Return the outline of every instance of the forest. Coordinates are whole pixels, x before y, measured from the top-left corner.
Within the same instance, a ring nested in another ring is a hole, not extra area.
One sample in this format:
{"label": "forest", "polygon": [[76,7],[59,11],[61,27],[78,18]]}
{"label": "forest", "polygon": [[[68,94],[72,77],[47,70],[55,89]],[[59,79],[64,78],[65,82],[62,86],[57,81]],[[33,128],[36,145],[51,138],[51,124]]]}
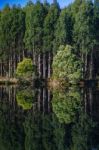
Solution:
{"label": "forest", "polygon": [[98,70],[99,62],[99,28],[99,0],[94,0],[94,2],[91,0],[76,0],[71,4],[61,9],[57,0],[53,0],[53,4],[49,4],[46,0],[44,0],[43,4],[40,0],[37,0],[35,4],[30,0],[23,9],[19,4],[18,6],[14,5],[11,7],[7,4],[0,12],[0,77],[7,77],[12,78],[16,76],[16,71],[17,67],[20,62],[24,61],[23,66],[26,66],[24,70],[27,68],[32,74],[30,65],[29,69],[26,64],[25,65],[25,60],[29,65],[29,59],[33,60],[32,61],[33,67],[36,73],[35,73],[37,78],[43,79],[53,77],[51,78],[59,79],[59,78],[68,80],[72,81],[77,81],[80,79],[87,79],[85,80],[94,79],[99,79],[99,68]]}

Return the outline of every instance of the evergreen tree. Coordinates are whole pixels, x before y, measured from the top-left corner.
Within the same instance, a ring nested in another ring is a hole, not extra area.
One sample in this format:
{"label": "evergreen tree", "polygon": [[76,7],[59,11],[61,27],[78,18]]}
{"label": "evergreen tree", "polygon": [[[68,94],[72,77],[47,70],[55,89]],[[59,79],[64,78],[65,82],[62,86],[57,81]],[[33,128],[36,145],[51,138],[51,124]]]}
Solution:
{"label": "evergreen tree", "polygon": [[54,52],[56,52],[58,49],[60,45],[72,44],[72,39],[73,35],[72,31],[73,33],[73,21],[71,13],[69,9],[66,8],[62,10],[57,23],[55,34],[54,48]]}
{"label": "evergreen tree", "polygon": [[[84,77],[91,78],[92,78],[93,74],[92,76],[93,68],[93,48],[95,43],[94,28],[94,14],[93,3],[90,1],[84,1],[80,7],[79,11],[76,15],[74,27],[74,38],[76,49],[79,51],[76,53],[80,54],[80,57],[82,57],[82,61],[84,62],[84,66],[83,70],[84,74]],[[89,70],[87,70],[88,66],[88,62],[90,66],[89,68],[91,69]],[[88,55],[91,55],[89,56],[90,62],[86,61],[88,60]],[[89,76],[88,74],[89,71]]]}

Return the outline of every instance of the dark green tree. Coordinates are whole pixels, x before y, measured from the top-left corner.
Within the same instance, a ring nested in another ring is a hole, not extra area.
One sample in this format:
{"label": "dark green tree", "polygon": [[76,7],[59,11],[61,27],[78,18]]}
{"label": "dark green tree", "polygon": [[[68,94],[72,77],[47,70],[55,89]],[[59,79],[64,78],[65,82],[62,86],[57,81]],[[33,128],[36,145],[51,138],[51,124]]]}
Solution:
{"label": "dark green tree", "polygon": [[[80,58],[81,56],[83,63],[84,61],[83,73],[85,78],[92,78],[93,76],[93,51],[95,43],[95,39],[94,32],[95,31],[94,26],[94,12],[93,5],[92,1],[83,1],[81,5],[79,10],[75,17],[77,18],[75,18],[74,31],[74,36],[75,46],[77,50],[77,54],[79,55],[80,53]],[[88,59],[89,57],[89,61],[88,63]],[[89,71],[89,75],[88,73]]]}

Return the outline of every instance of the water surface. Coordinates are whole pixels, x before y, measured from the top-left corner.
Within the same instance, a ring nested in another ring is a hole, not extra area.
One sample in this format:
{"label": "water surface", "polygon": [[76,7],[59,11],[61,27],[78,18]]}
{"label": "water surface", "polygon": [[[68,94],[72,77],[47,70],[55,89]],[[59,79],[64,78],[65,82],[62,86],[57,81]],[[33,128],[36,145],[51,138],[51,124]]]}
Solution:
{"label": "water surface", "polygon": [[0,86],[0,150],[99,150],[99,90],[95,88],[86,88],[80,89],[77,87],[72,87],[65,90],[51,90],[45,87],[39,88],[27,87],[5,86]]}

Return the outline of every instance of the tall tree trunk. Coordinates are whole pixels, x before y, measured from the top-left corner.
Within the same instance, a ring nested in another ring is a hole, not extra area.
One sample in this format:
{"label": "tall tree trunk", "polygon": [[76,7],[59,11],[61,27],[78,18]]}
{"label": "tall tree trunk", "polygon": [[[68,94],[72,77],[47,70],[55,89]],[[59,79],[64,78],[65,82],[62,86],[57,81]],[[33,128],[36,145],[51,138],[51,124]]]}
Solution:
{"label": "tall tree trunk", "polygon": [[9,79],[11,76],[11,67],[10,56],[9,57]]}
{"label": "tall tree trunk", "polygon": [[[85,75],[84,68],[85,68],[84,64],[83,64],[82,71],[82,79],[84,79],[84,73]],[[84,54],[82,52],[81,57],[83,63],[84,63]]]}
{"label": "tall tree trunk", "polygon": [[90,114],[92,117],[92,111],[93,101],[93,97],[92,88],[89,88],[89,96],[90,108]]}
{"label": "tall tree trunk", "polygon": [[43,88],[43,113],[45,113],[45,103],[46,93],[45,88]]}
{"label": "tall tree trunk", "polygon": [[1,70],[0,68],[1,72],[1,76],[3,76],[3,62],[1,60]]}
{"label": "tall tree trunk", "polygon": [[90,79],[93,79],[93,50],[92,48],[90,59]]}
{"label": "tall tree trunk", "polygon": [[14,58],[13,62],[14,66],[13,69],[14,67],[13,71],[14,69],[13,73],[15,77],[16,64],[16,54],[14,49]]}
{"label": "tall tree trunk", "polygon": [[86,51],[85,58],[85,80],[87,77],[87,53]]}
{"label": "tall tree trunk", "polygon": [[46,77],[46,55],[47,54],[43,53],[43,79],[47,78]]}
{"label": "tall tree trunk", "polygon": [[41,93],[41,89],[38,89],[38,108],[39,112],[41,107],[40,106]]}
{"label": "tall tree trunk", "polygon": [[51,52],[48,52],[48,78],[50,78],[51,74]]}
{"label": "tall tree trunk", "polygon": [[41,54],[38,54],[38,69],[39,79],[41,76]]}
{"label": "tall tree trunk", "polygon": [[50,112],[50,106],[51,94],[50,90],[48,88],[48,112]]}

